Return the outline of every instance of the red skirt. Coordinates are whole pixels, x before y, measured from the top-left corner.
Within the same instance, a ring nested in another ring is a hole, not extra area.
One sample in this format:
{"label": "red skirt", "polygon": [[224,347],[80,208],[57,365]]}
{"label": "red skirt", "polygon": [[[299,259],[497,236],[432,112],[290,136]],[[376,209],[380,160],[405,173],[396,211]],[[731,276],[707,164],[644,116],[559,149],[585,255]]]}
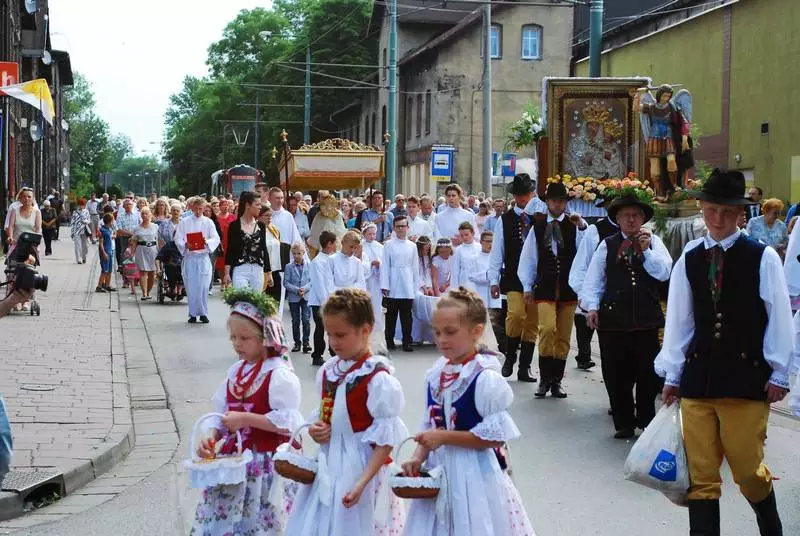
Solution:
{"label": "red skirt", "polygon": [[647,156],[651,158],[658,157],[664,157],[670,155],[674,155],[676,151],[674,145],[672,138],[658,138],[652,137],[648,139],[647,146]]}

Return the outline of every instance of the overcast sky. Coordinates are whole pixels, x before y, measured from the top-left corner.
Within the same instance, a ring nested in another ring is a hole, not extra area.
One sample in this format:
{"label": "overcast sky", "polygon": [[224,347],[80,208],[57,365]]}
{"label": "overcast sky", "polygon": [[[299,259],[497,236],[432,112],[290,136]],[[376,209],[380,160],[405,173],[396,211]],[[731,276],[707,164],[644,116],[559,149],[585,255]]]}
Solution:
{"label": "overcast sky", "polygon": [[127,134],[133,140],[136,153],[157,151],[163,138],[163,116],[168,104],[170,95],[180,90],[185,75],[203,76],[206,72],[205,62],[208,45],[220,38],[223,28],[242,9],[271,6],[271,1],[227,0],[101,0],[50,0],[50,25],[53,48],[70,52],[73,70],[86,76],[91,83],[96,96],[98,114],[109,123],[113,132]]}

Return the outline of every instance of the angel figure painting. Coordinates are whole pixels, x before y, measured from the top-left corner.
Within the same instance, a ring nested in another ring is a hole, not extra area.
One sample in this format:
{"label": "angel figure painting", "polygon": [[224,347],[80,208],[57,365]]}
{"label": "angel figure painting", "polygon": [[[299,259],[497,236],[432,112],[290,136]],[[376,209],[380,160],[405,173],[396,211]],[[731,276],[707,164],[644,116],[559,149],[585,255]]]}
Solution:
{"label": "angel figure painting", "polygon": [[692,151],[693,144],[690,135],[692,115],[692,97],[688,90],[682,89],[675,94],[671,85],[663,85],[658,87],[654,98],[649,88],[640,89],[637,95],[638,105],[634,107],[640,111],[642,134],[646,142],[646,150],[650,165],[650,176],[656,188],[656,197],[665,201],[677,185],[683,187],[686,172],[694,166]]}

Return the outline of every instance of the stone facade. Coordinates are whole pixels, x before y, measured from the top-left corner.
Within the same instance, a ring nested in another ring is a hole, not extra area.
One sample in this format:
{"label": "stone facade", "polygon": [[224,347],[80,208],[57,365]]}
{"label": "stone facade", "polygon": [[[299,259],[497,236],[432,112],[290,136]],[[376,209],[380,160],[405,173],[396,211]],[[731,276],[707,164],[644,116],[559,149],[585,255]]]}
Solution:
{"label": "stone facade", "polygon": [[[453,178],[469,191],[476,192],[481,189],[482,151],[482,88],[483,63],[481,40],[482,24],[480,12],[462,12],[459,21],[405,21],[401,12],[398,27],[399,98],[398,121],[398,172],[396,191],[408,194],[430,193],[439,194],[447,183],[437,183],[430,178],[430,158],[432,145],[442,144],[455,146],[455,172]],[[493,9],[492,22],[499,30],[500,55],[492,60],[493,150],[502,152],[507,124],[518,119],[526,102],[539,105],[542,79],[546,76],[566,76],[569,71],[573,17],[571,4],[555,3],[551,6],[499,6]],[[358,141],[380,144],[386,128],[385,118],[389,90],[376,88],[333,117],[345,136],[358,136]],[[534,27],[541,31],[540,58],[522,59],[523,28]],[[374,83],[387,84],[384,54],[388,41],[388,20],[382,12],[378,56],[381,68],[370,81]]]}

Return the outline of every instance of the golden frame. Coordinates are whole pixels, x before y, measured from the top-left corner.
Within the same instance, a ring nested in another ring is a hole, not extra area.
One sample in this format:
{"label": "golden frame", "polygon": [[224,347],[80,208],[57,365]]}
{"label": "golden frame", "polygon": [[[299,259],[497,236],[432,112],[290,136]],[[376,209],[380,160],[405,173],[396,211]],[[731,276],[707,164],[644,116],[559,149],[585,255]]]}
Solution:
{"label": "golden frame", "polygon": [[646,157],[645,144],[642,138],[638,111],[633,110],[634,99],[639,88],[648,87],[651,83],[651,79],[643,77],[622,79],[612,78],[547,78],[545,90],[547,131],[549,140],[546,159],[549,169],[543,171],[545,177],[566,171],[565,159],[568,131],[566,126],[565,113],[569,104],[577,99],[613,101],[618,106],[621,102],[625,109],[625,131],[624,135],[626,151],[625,165],[628,171],[634,171],[641,177],[646,168]]}

